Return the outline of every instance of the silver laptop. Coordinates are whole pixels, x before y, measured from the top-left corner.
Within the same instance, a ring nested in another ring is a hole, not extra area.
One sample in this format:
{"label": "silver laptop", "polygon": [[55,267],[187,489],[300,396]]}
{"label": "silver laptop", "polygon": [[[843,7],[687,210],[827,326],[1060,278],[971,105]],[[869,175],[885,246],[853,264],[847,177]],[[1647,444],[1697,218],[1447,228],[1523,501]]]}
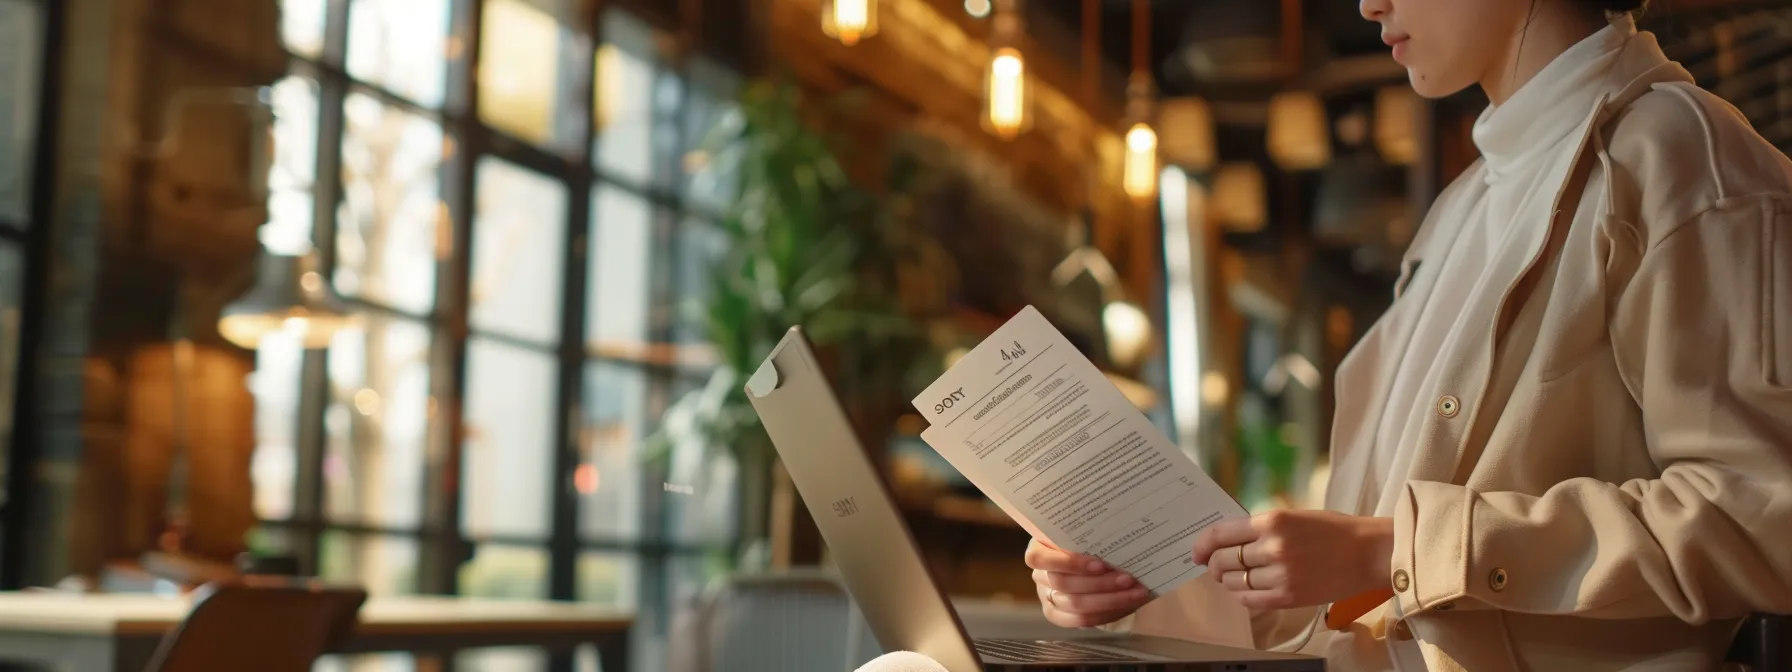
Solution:
{"label": "silver laptop", "polygon": [[784,466],[814,518],[848,589],[884,651],[908,650],[929,656],[953,672],[1041,672],[1048,670],[1155,672],[1304,672],[1324,670],[1322,659],[1132,635],[1105,634],[1062,640],[972,640],[929,571],[886,486],[858,440],[809,343],[799,328],[792,328],[746,384],[747,394],[775,445]]}

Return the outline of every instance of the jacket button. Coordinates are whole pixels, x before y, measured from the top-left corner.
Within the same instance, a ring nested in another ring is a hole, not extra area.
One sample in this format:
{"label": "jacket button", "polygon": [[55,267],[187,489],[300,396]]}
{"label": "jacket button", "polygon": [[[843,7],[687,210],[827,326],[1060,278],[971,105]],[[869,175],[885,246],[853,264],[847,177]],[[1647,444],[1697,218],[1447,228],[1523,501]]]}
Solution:
{"label": "jacket button", "polygon": [[1406,570],[1401,569],[1395,571],[1392,577],[1393,587],[1399,592],[1405,592],[1410,586],[1410,577]]}
{"label": "jacket button", "polygon": [[1444,395],[1439,400],[1437,404],[1437,410],[1440,415],[1445,418],[1452,418],[1458,415],[1461,409],[1461,405],[1459,399],[1452,395]]}
{"label": "jacket button", "polygon": [[1407,621],[1403,620],[1395,624],[1394,633],[1395,637],[1401,641],[1409,641],[1413,639],[1413,635]]}
{"label": "jacket button", "polygon": [[1507,571],[1502,568],[1495,568],[1489,576],[1489,585],[1492,590],[1496,592],[1502,591],[1507,585],[1509,577]]}

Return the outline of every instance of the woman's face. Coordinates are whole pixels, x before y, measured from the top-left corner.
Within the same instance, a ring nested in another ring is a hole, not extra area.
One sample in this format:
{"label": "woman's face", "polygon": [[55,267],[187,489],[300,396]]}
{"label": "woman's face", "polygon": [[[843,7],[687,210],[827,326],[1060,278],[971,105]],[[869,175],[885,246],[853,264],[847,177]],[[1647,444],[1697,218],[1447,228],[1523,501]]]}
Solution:
{"label": "woman's face", "polygon": [[1412,86],[1421,95],[1433,98],[1448,96],[1480,82],[1497,63],[1503,62],[1514,37],[1522,31],[1533,0],[1360,0],[1360,12],[1366,19],[1381,24],[1383,40],[1392,46],[1395,59],[1407,68]]}

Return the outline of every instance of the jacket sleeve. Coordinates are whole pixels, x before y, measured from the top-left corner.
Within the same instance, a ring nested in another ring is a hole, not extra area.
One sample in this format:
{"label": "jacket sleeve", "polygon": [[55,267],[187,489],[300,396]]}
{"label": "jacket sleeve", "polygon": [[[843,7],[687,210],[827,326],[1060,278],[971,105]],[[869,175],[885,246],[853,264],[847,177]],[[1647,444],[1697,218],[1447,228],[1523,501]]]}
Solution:
{"label": "jacket sleeve", "polygon": [[1646,448],[1660,470],[1658,478],[1614,484],[1585,478],[1559,483],[1539,496],[1481,491],[1444,483],[1411,481],[1397,508],[1393,581],[1400,613],[1410,616],[1445,605],[1606,618],[1676,617],[1691,623],[1739,617],[1751,611],[1792,613],[1792,199],[1779,195],[1731,198],[1663,235],[1641,252],[1627,283],[1614,285],[1608,326],[1618,371],[1641,410]]}

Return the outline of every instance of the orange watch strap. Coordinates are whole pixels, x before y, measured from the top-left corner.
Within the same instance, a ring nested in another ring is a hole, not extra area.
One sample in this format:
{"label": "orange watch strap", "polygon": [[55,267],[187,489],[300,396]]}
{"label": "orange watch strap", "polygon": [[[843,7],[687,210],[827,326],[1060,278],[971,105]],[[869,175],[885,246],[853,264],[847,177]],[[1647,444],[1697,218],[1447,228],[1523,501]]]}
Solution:
{"label": "orange watch strap", "polygon": [[1362,593],[1333,603],[1326,613],[1325,621],[1328,628],[1335,631],[1343,630],[1355,621],[1394,597],[1394,591],[1390,588],[1381,588]]}

